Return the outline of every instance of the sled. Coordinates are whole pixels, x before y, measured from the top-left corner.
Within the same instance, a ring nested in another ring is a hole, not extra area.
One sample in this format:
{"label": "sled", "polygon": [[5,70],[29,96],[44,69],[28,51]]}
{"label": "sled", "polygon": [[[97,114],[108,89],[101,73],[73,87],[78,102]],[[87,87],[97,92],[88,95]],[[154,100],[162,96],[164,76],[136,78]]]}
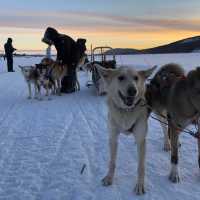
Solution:
{"label": "sled", "polygon": [[[91,52],[91,67],[92,79],[92,83],[90,82],[87,83],[87,86],[94,85],[97,91],[98,96],[99,95],[103,95],[107,93],[106,92],[104,85],[104,82],[99,73],[98,72],[98,71],[94,64],[98,64],[105,68],[116,68],[116,60],[114,52],[112,48],[107,46],[103,46],[101,47],[95,47]],[[109,54],[107,53],[109,50]]]}

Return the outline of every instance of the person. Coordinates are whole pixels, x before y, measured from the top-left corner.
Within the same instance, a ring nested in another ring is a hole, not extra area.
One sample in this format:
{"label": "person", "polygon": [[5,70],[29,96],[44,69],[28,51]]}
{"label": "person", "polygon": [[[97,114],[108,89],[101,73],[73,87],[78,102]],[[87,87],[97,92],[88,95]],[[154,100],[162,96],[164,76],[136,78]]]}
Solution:
{"label": "person", "polygon": [[14,72],[13,67],[13,54],[16,49],[12,46],[12,38],[8,38],[7,41],[4,46],[5,53],[5,57],[7,60],[7,66],[8,72]]}
{"label": "person", "polygon": [[51,58],[51,45],[48,45],[47,49],[46,50],[46,58],[52,59]]}
{"label": "person", "polygon": [[57,53],[57,61],[68,66],[67,74],[63,79],[61,83],[62,87],[61,88],[61,92],[68,93],[75,92],[76,90],[76,79],[77,81],[76,72],[76,68],[78,63],[80,59],[84,56],[86,49],[85,42],[86,44],[86,39],[84,39],[80,38],[75,41],[70,37],[66,35],[62,34],[61,34],[55,29],[51,27],[48,27],[45,32],[42,41],[49,45],[54,45],[56,49]]}

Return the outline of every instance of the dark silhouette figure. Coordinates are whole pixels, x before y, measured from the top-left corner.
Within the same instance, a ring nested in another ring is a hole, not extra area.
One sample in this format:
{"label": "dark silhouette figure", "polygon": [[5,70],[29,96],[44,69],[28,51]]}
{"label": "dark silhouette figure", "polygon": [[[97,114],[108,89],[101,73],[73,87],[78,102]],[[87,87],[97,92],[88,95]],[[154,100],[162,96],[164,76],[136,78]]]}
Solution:
{"label": "dark silhouette figure", "polygon": [[42,41],[49,45],[54,45],[57,51],[57,60],[64,64],[67,64],[68,67],[67,74],[63,79],[62,82],[61,92],[67,92],[65,93],[73,92],[75,91],[76,85],[76,68],[79,61],[81,57],[85,55],[86,47],[85,45],[86,41],[85,39],[79,39],[75,41],[70,37],[69,36],[58,33],[54,28],[48,27],[45,32],[44,37]]}
{"label": "dark silhouette figure", "polygon": [[8,72],[14,72],[13,67],[13,53],[16,49],[12,46],[12,38],[8,38],[8,39],[4,46],[5,54],[5,56],[7,60],[7,66]]}

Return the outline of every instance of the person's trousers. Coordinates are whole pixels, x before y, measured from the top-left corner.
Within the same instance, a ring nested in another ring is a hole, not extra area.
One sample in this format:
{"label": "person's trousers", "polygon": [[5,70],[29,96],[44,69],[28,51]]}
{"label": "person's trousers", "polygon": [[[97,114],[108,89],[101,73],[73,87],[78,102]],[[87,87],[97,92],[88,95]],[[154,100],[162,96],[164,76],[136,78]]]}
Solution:
{"label": "person's trousers", "polygon": [[13,57],[7,57],[7,66],[8,72],[14,71],[13,70]]}

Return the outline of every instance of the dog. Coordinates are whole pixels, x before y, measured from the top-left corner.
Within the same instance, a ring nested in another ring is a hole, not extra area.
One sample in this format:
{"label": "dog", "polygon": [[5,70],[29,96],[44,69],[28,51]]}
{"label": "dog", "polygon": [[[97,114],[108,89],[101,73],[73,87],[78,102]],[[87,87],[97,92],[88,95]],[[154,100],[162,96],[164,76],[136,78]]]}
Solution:
{"label": "dog", "polygon": [[46,71],[46,70],[42,68],[44,67],[36,64],[35,66],[20,66],[19,64],[19,68],[20,68],[23,75],[28,86],[28,93],[29,91],[28,99],[31,99],[32,97],[31,85],[34,85],[35,95],[34,93],[34,98],[40,100],[42,100],[41,91],[41,86],[43,86],[46,90],[46,97],[47,95],[49,100],[50,99],[49,94],[49,89],[51,86],[51,84],[48,78],[45,77]]}
{"label": "dog", "polygon": [[[49,70],[48,66],[41,64],[36,64],[36,66],[35,70],[38,75],[38,78],[37,83],[39,86],[39,88],[43,87],[46,91],[46,95],[48,98],[48,100],[51,100],[50,95],[50,90],[53,90],[54,92],[55,84],[54,80],[51,77],[49,73],[50,69]],[[41,96],[41,93],[40,94]]]}
{"label": "dog", "polygon": [[61,82],[63,78],[67,73],[67,66],[66,64],[62,64],[58,61],[54,61],[53,59],[48,58],[44,58],[43,60],[42,58],[41,64],[47,67],[48,69],[48,73],[50,78],[53,80],[54,84],[54,94],[62,95],[61,94]]}
{"label": "dog", "polygon": [[200,135],[199,131],[200,125],[199,121],[200,111],[200,67],[197,68],[189,72],[186,77],[178,80],[173,86],[170,91],[167,109],[169,117],[168,122],[169,120],[169,129],[171,145],[171,170],[169,176],[169,180],[175,183],[179,182],[180,180],[178,166],[178,139],[181,132],[184,129],[189,125],[194,123],[194,120],[198,126],[198,133],[196,134],[198,146],[198,163],[200,169]]}
{"label": "dog", "polygon": [[174,63],[170,63],[161,67],[156,73],[147,85],[146,95],[147,103],[152,111],[156,114],[156,116],[161,123],[164,135],[164,151],[169,151],[171,148],[168,132],[168,128],[167,126],[168,122],[167,117],[167,109],[169,97],[171,89],[175,83],[177,81],[181,78],[185,76],[185,72],[183,68],[179,65]]}
{"label": "dog", "polygon": [[110,149],[110,158],[109,167],[107,175],[103,178],[102,183],[105,186],[111,185],[113,183],[113,179],[115,170],[117,151],[119,133],[133,134],[136,140],[138,152],[138,157],[139,161],[138,166],[138,176],[137,183],[135,189],[136,194],[140,195],[145,192],[144,184],[145,168],[145,149],[147,129],[148,109],[146,106],[142,106],[145,100],[145,81],[152,73],[155,70],[156,66],[150,69],[142,71],[137,71],[132,68],[126,67],[121,67],[114,69],[107,69],[97,64],[94,64],[100,74],[103,78],[106,84],[107,90],[108,118],[108,123],[110,135],[109,139]]}

